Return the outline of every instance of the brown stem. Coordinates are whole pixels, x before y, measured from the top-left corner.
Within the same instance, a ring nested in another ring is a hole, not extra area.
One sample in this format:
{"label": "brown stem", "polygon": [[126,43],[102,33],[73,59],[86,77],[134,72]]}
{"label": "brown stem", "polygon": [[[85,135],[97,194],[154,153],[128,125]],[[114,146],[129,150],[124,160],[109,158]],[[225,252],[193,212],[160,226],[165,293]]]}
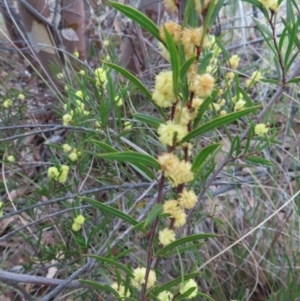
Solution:
{"label": "brown stem", "polygon": [[[153,260],[152,255],[153,257],[153,250],[152,246],[155,233],[158,222],[158,218],[157,216],[153,223],[150,234],[148,242],[147,259],[147,263],[145,277],[145,282],[142,286],[141,301],[146,301],[146,294],[147,284],[151,266]],[[166,177],[162,176],[160,181],[159,186],[158,194],[156,203],[158,204],[162,203],[163,197],[163,190],[164,186],[165,178]]]}

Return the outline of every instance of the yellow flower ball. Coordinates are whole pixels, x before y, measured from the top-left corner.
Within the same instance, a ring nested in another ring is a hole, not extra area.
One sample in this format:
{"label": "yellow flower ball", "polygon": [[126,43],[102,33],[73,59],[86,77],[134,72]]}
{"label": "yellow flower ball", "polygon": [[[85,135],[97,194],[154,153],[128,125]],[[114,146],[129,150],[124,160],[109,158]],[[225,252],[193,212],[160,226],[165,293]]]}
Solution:
{"label": "yellow flower ball", "polygon": [[25,99],[25,95],[21,93],[18,95],[18,99],[22,101]]}
{"label": "yellow flower ball", "polygon": [[68,144],[63,144],[62,149],[63,147],[63,151],[67,153],[71,151],[72,149],[72,147]]}
{"label": "yellow flower ball", "polygon": [[255,134],[257,134],[259,136],[263,136],[268,133],[269,129],[265,124],[261,123],[260,123],[256,125],[254,130]]}
{"label": "yellow flower ball", "polygon": [[75,218],[74,219],[74,223],[76,223],[80,225],[82,225],[84,223],[85,219],[83,215],[79,215]]}
{"label": "yellow flower ball", "polygon": [[246,103],[247,102],[242,99],[239,100],[239,101],[235,103],[234,110],[235,111],[239,111],[243,109],[244,109]]}
{"label": "yellow flower ball", "polygon": [[190,295],[185,298],[187,299],[191,299],[197,295],[198,289],[197,283],[193,279],[189,279],[180,285],[180,293],[183,294],[189,290],[190,289],[194,287],[195,287],[195,289]]}
{"label": "yellow flower ball", "polygon": [[214,87],[215,80],[211,74],[206,73],[206,74],[199,75],[197,74],[193,76],[192,75],[191,82],[189,88],[189,90],[195,93],[195,95],[201,98],[202,97],[204,98],[210,96],[213,91]]}
{"label": "yellow flower ball", "polygon": [[74,232],[78,232],[81,228],[81,225],[77,223],[73,223],[72,225],[72,229]]}
{"label": "yellow flower ball", "polygon": [[159,139],[162,144],[172,146],[174,141],[175,136],[176,137],[175,141],[179,142],[180,141],[188,134],[188,130],[186,125],[176,124],[173,121],[169,120],[164,124],[160,124],[160,125],[157,130],[158,136],[159,134]]}
{"label": "yellow flower ball", "polygon": [[15,159],[13,155],[9,155],[7,158],[7,161],[11,162],[9,163],[14,163],[15,161]]}
{"label": "yellow flower ball", "polygon": [[13,103],[14,102],[10,99],[6,99],[3,103],[3,107],[6,108],[6,109],[11,107]]}
{"label": "yellow flower ball", "polygon": [[229,60],[229,64],[232,69],[237,69],[237,68],[239,64],[240,57],[237,55],[233,55]]}
{"label": "yellow flower ball", "polygon": [[169,301],[173,300],[173,296],[174,296],[171,292],[167,291],[164,291],[160,293],[159,294],[157,297],[158,300],[161,301]]}
{"label": "yellow flower ball", "polygon": [[164,246],[165,246],[175,241],[176,239],[176,235],[174,231],[167,228],[163,229],[164,230],[159,231],[159,242]]}
{"label": "yellow flower ball", "polygon": [[194,191],[192,190],[187,191],[189,190],[184,189],[182,192],[182,193],[179,194],[178,201],[181,207],[186,208],[184,209],[189,209],[194,208],[198,201],[198,199]]}
{"label": "yellow flower ball", "polygon": [[[132,278],[131,282],[133,286],[137,288],[137,289],[141,289],[141,285],[145,283],[145,278],[146,268],[144,267],[139,267],[135,269],[134,268],[133,275],[134,273],[134,278]],[[150,269],[149,273],[147,285],[147,289],[153,286],[156,280],[156,275],[154,271]]]}
{"label": "yellow flower ball", "polygon": [[111,286],[114,290],[118,292],[119,296],[122,298],[130,297],[130,292],[128,289],[125,296],[125,286],[121,285],[117,285],[119,284],[116,282],[115,282],[111,284]]}
{"label": "yellow flower ball", "polygon": [[76,152],[75,153],[74,151],[70,153],[68,157],[69,157],[70,160],[74,162],[78,160],[78,156]]}
{"label": "yellow flower ball", "polygon": [[66,182],[68,175],[69,171],[69,167],[66,165],[61,165],[60,168],[60,173],[58,179],[59,182],[62,183]]}
{"label": "yellow flower ball", "polygon": [[49,179],[52,179],[56,181],[57,180],[59,176],[59,172],[57,168],[55,167],[49,167],[47,172]]}
{"label": "yellow flower ball", "polygon": [[69,126],[72,120],[72,116],[69,114],[65,114],[65,116],[64,114],[62,118],[63,122],[63,125],[67,126],[68,124]]}

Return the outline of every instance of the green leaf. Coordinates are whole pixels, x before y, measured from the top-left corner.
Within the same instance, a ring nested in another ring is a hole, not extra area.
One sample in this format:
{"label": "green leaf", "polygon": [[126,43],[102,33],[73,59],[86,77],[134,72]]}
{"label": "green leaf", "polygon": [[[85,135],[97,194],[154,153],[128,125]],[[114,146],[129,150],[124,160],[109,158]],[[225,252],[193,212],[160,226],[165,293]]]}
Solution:
{"label": "green leaf", "polygon": [[119,11],[132,20],[138,24],[147,31],[154,37],[160,41],[162,42],[159,35],[159,29],[154,22],[142,13],[136,9],[130,6],[129,6],[113,1],[108,2],[117,10]]}
{"label": "green leaf", "polygon": [[206,234],[198,234],[192,235],[185,237],[179,239],[173,242],[159,250],[154,256],[154,257],[165,256],[163,255],[168,255],[168,251],[169,252],[180,245],[190,242],[196,241],[200,239],[206,239],[214,237],[215,237],[218,235],[205,233]]}
{"label": "green leaf", "polygon": [[274,163],[273,165],[269,160],[256,156],[250,156],[245,159],[250,162],[251,162],[251,163],[264,165],[274,167]]}
{"label": "green leaf", "polygon": [[218,91],[214,91],[212,95],[206,98],[202,104],[201,104],[199,109],[198,112],[196,119],[194,121],[193,126],[194,128],[197,127],[202,118],[208,107],[211,103],[215,100],[218,93]]}
{"label": "green leaf", "polygon": [[233,154],[234,151],[235,153],[236,158],[238,155],[239,157],[240,151],[240,140],[239,136],[237,136],[232,140],[231,145],[231,147],[229,152],[230,158]]}
{"label": "green leaf", "polygon": [[176,97],[178,97],[179,86],[180,66],[180,61],[178,52],[174,41],[169,32],[164,28],[165,37],[166,39],[166,43],[170,56],[171,67],[172,71],[173,83],[173,89]]}
{"label": "green leaf", "polygon": [[109,62],[103,61],[103,63],[119,72],[120,73],[124,76],[142,92],[148,99],[152,99],[152,95],[139,79],[138,80],[135,76],[125,69],[121,67],[120,66]]}
{"label": "green leaf", "polygon": [[200,153],[195,157],[191,170],[194,172],[196,172],[201,167],[208,157],[209,156],[216,151],[221,147],[221,144],[211,144],[202,149]]}
{"label": "green leaf", "polygon": [[272,38],[272,33],[268,27],[264,25],[262,25],[259,21],[254,18],[253,19],[256,25],[258,30],[259,30],[263,37],[265,42],[267,43],[270,49],[271,49],[275,56],[275,58],[278,58],[278,54],[274,46]]}
{"label": "green leaf", "polygon": [[210,19],[209,22],[209,27],[214,27],[214,24],[223,5],[225,1],[226,0],[215,0],[210,2],[213,4],[209,6],[208,14]]}
{"label": "green leaf", "polygon": [[187,297],[194,291],[198,288],[196,287],[191,287],[191,288],[187,290],[184,294],[179,295],[176,299],[176,301],[184,300],[188,299]]}
{"label": "green leaf", "polygon": [[163,205],[161,204],[156,204],[151,210],[147,217],[145,221],[145,225],[144,226],[146,227],[153,224],[154,220],[163,212]]}
{"label": "green leaf", "polygon": [[107,144],[105,144],[105,143],[98,140],[90,139],[92,140],[87,140],[90,142],[104,150],[108,152],[118,152],[118,151]]}
{"label": "green leaf", "polygon": [[196,137],[201,135],[214,129],[216,129],[225,124],[231,123],[232,122],[238,119],[243,116],[247,115],[261,107],[262,106],[255,106],[253,107],[244,109],[244,110],[239,111],[228,114],[224,116],[218,117],[214,119],[203,124],[197,128],[192,131],[179,142],[183,143],[188,141]]}
{"label": "green leaf", "polygon": [[243,2],[246,2],[251,4],[259,9],[264,15],[267,20],[269,18],[267,10],[265,9],[261,3],[257,0],[243,0]]}
{"label": "green leaf", "polygon": [[160,165],[157,160],[156,160],[152,157],[148,155],[143,154],[136,152],[127,151],[127,152],[116,153],[100,154],[97,156],[105,160],[115,160],[119,162],[126,162],[131,163],[135,165],[142,164],[146,166],[151,166],[157,169],[160,169]]}
{"label": "green leaf", "polygon": [[208,51],[205,55],[201,60],[199,68],[199,70],[198,70],[200,74],[206,73],[205,72],[207,68],[210,63],[210,61],[213,55],[213,52],[212,51]]}
{"label": "green leaf", "polygon": [[146,96],[156,108],[161,115],[164,116],[165,116],[165,114],[163,110],[154,103],[152,99],[152,95],[139,79],[132,74],[130,72],[123,68],[118,65],[108,62],[103,61],[103,63],[112,68],[121,74],[129,80],[132,84],[138,88],[138,90]]}
{"label": "green leaf", "polygon": [[278,45],[279,45],[279,49],[281,53],[282,51],[282,49],[284,41],[287,36],[287,26],[285,26],[281,34]]}
{"label": "green leaf", "polygon": [[113,294],[117,297],[119,297],[118,291],[117,293],[111,286],[107,285],[102,285],[97,281],[87,280],[79,279],[79,282],[88,286],[92,287],[101,291],[105,291]]}
{"label": "green leaf", "polygon": [[186,74],[191,65],[193,64],[196,58],[196,56],[193,56],[186,61],[184,63],[181,67],[180,72],[180,78],[182,79]]}
{"label": "green leaf", "polygon": [[297,83],[300,82],[300,77],[295,77],[297,78],[294,78],[288,81],[287,84],[293,83]]}
{"label": "green leaf", "polygon": [[[285,68],[288,64],[289,58],[294,45],[295,38],[298,28],[298,24],[294,24],[294,25],[289,35],[289,41],[288,46],[285,52],[284,64]],[[286,72],[288,71],[287,69]]]}
{"label": "green leaf", "polygon": [[185,5],[184,10],[182,25],[182,28],[184,28],[188,25],[187,24],[191,26],[193,28],[197,27],[198,18],[197,14],[195,10],[195,5],[194,0],[190,0],[186,1],[183,1],[183,5]]}
{"label": "green leaf", "polygon": [[133,115],[135,119],[148,125],[152,126],[156,128],[163,122],[162,120],[156,117],[148,115],[148,114],[137,113]]}
{"label": "green leaf", "polygon": [[98,201],[88,198],[84,197],[85,201],[97,208],[102,212],[106,213],[119,218],[127,222],[132,225],[137,225],[138,223],[135,219],[119,210],[115,208],[104,204]]}
{"label": "green leaf", "polygon": [[110,266],[114,266],[114,267],[119,269],[126,273],[129,277],[134,277],[133,273],[125,266],[113,259],[105,257],[103,257],[95,255],[87,255],[85,256],[93,258],[95,259],[101,263],[104,263],[102,262],[109,264]]}

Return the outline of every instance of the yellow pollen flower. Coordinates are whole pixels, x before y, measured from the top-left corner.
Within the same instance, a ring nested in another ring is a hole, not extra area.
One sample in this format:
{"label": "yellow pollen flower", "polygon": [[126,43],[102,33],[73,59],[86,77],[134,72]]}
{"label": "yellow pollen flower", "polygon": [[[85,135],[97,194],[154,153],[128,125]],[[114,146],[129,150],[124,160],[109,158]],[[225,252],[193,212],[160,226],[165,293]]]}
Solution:
{"label": "yellow pollen flower", "polygon": [[263,136],[268,133],[269,129],[265,124],[261,123],[260,123],[256,125],[254,130],[255,134],[257,134],[259,136]]}
{"label": "yellow pollen flower", "polygon": [[159,242],[164,246],[165,246],[175,241],[176,239],[176,235],[174,231],[167,228],[163,229],[164,230],[159,231]]}
{"label": "yellow pollen flower", "polygon": [[6,108],[10,108],[11,107],[13,103],[11,99],[6,99],[3,103],[3,107]]}
{"label": "yellow pollen flower", "polygon": [[232,69],[237,69],[237,68],[239,64],[240,57],[237,55],[233,55],[229,60],[229,64]]}
{"label": "yellow pollen flower", "polygon": [[84,223],[85,219],[83,215],[79,215],[75,218],[74,219],[74,223],[76,223],[82,225]]}
{"label": "yellow pollen flower", "polygon": [[234,110],[235,111],[239,111],[243,109],[244,109],[244,107],[246,103],[247,102],[242,99],[239,100],[239,101],[235,103]]}
{"label": "yellow pollen flower", "polygon": [[180,293],[183,294],[189,290],[193,287],[195,287],[195,289],[190,295],[185,298],[187,299],[191,299],[197,295],[198,289],[197,283],[193,279],[189,279],[180,285]]}
{"label": "yellow pollen flower", "polygon": [[77,223],[73,223],[72,225],[72,229],[74,232],[78,232],[81,228],[81,225]]}
{"label": "yellow pollen flower", "polygon": [[[145,278],[146,268],[144,267],[139,267],[135,269],[134,268],[133,275],[134,273],[134,278],[132,278],[131,282],[133,286],[139,289],[141,289],[141,285],[145,283]],[[156,275],[154,271],[150,269],[147,284],[147,289],[153,286],[156,280]]]}
{"label": "yellow pollen flower", "polygon": [[10,163],[14,163],[15,161],[15,159],[13,155],[9,155],[7,158],[7,159]]}
{"label": "yellow pollen flower", "polygon": [[22,101],[25,99],[25,95],[21,93],[20,93],[17,98]]}
{"label": "yellow pollen flower", "polygon": [[169,120],[164,124],[160,124],[160,125],[157,130],[158,136],[159,134],[159,139],[162,144],[172,146],[175,138],[175,141],[180,141],[188,134],[188,130],[186,125],[175,124],[174,122]]}
{"label": "yellow pollen flower", "polygon": [[215,81],[211,74],[206,73],[201,75],[195,74],[196,75],[192,76],[191,81],[189,88],[190,91],[194,92],[196,96],[205,98],[206,97],[210,96],[213,91],[214,87],[214,83]]}

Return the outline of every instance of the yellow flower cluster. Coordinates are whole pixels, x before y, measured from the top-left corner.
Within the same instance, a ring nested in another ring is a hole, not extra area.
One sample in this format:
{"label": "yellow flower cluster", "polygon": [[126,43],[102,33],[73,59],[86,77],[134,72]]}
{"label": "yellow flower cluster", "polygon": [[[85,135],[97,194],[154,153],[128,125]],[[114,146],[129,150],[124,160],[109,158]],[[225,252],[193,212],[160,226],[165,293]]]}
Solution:
{"label": "yellow flower cluster", "polygon": [[160,231],[159,232],[159,242],[164,246],[165,246],[175,241],[176,239],[176,235],[174,231],[170,229],[166,228]]}
{"label": "yellow flower cluster", "polygon": [[189,90],[192,92],[194,92],[195,96],[202,98],[203,97],[204,98],[210,96],[213,91],[215,81],[212,75],[208,73],[204,74],[195,74],[191,75],[189,79],[190,83]]}
{"label": "yellow flower cluster", "polygon": [[17,98],[22,101],[24,101],[25,97],[25,95],[21,93],[20,93]]}
{"label": "yellow flower cluster", "polygon": [[188,209],[192,209],[197,204],[198,200],[198,199],[194,191],[190,190],[189,191],[185,189],[184,189],[182,193],[180,193],[178,199],[179,205],[183,208]]}
{"label": "yellow flower cluster", "polygon": [[165,34],[165,29],[169,33],[175,43],[177,44],[180,39],[181,35],[181,26],[177,23],[171,20],[169,20],[160,27],[160,29],[159,33],[160,37],[164,42],[166,41]]}
{"label": "yellow flower cluster", "polygon": [[278,7],[278,0],[259,0],[259,1],[264,7],[264,8],[268,10],[269,9],[275,12],[277,11]]}
{"label": "yellow flower cluster", "polygon": [[171,218],[173,218],[175,222],[174,225],[174,227],[179,227],[183,226],[186,222],[186,214],[184,210],[182,209],[177,200],[168,200],[163,205],[163,209],[165,214],[166,213],[170,214]]}
{"label": "yellow flower cluster", "polygon": [[265,124],[261,123],[260,123],[256,125],[254,130],[255,134],[257,134],[259,136],[263,136],[268,133],[269,129]]}
{"label": "yellow flower cluster", "polygon": [[263,78],[263,77],[260,71],[254,71],[251,76],[246,82],[246,87],[249,88],[258,81]]}
{"label": "yellow flower cluster", "polygon": [[160,293],[159,294],[157,297],[158,300],[161,301],[169,301],[173,300],[174,295],[169,291],[164,291]]}
{"label": "yellow flower cluster", "polygon": [[13,155],[9,155],[8,157],[7,155],[7,161],[11,163],[14,163],[15,161],[15,157]]}
{"label": "yellow flower cluster", "polygon": [[114,100],[117,106],[122,106],[123,105],[123,101],[121,97],[119,96],[115,96]]}
{"label": "yellow flower cluster", "polygon": [[79,215],[75,218],[74,218],[72,226],[72,230],[76,232],[80,230],[85,220],[84,216],[83,215]]}
{"label": "yellow flower cluster", "polygon": [[156,75],[155,82],[155,87],[152,96],[153,101],[160,107],[164,108],[171,107],[176,100],[173,87],[172,71],[163,71]]}
{"label": "yellow flower cluster", "polygon": [[175,187],[181,184],[189,182],[193,180],[194,179],[194,175],[192,171],[191,170],[191,163],[183,160],[181,162],[178,158],[178,157],[171,153],[164,153],[158,157],[158,161],[160,164],[165,177],[169,178],[172,187]]}
{"label": "yellow flower cluster", "polygon": [[[144,267],[139,267],[135,269],[134,269],[133,273],[134,277],[131,281],[132,285],[138,289],[141,289],[142,284],[146,283],[145,282],[145,278],[146,268]],[[151,287],[155,284],[156,280],[156,275],[154,271],[150,269],[147,284],[147,289]]]}
{"label": "yellow flower cluster", "polygon": [[6,109],[11,107],[13,103],[12,99],[8,99],[4,100],[3,104],[2,104],[5,109],[6,107]]}
{"label": "yellow flower cluster", "polygon": [[49,167],[47,172],[49,179],[54,179],[52,180],[57,181],[61,183],[62,183],[66,182],[68,175],[69,171],[69,167],[66,165],[61,165],[59,168],[59,169],[56,167]]}
{"label": "yellow flower cluster", "polygon": [[242,99],[239,100],[239,101],[235,103],[234,110],[235,111],[239,111],[243,109],[244,109],[244,107],[246,103],[247,102]]}
{"label": "yellow flower cluster", "polygon": [[98,68],[94,71],[96,83],[97,86],[103,86],[105,87],[108,81],[106,71],[102,68]]}
{"label": "yellow flower cluster", "polygon": [[[203,27],[198,27],[200,28],[186,28],[182,31],[182,35],[181,39],[186,58],[188,58],[196,54],[196,51],[195,46],[200,47],[202,41],[203,35]],[[204,41],[204,47],[205,45],[205,41]]]}
{"label": "yellow flower cluster", "polygon": [[64,114],[62,118],[63,122],[63,125],[67,126],[71,124],[72,122],[72,115],[67,113],[68,114]]}
{"label": "yellow flower cluster", "polygon": [[119,296],[122,298],[130,297],[130,292],[128,289],[125,295],[125,286],[121,285],[117,285],[119,284],[116,282],[115,282],[111,284],[111,286],[114,290],[118,292]]}
{"label": "yellow flower cluster", "polygon": [[190,293],[186,298],[187,299],[191,299],[196,296],[198,292],[198,288],[197,284],[194,279],[190,279],[181,284],[180,289],[180,293],[183,294],[192,288],[195,288],[195,290]]}
{"label": "yellow flower cluster", "polygon": [[172,146],[174,141],[177,142],[181,141],[188,133],[187,126],[185,125],[177,124],[173,121],[169,120],[164,124],[160,124],[160,125],[157,130],[158,136],[159,134],[159,139],[162,144]]}
{"label": "yellow flower cluster", "polygon": [[239,65],[240,57],[237,55],[233,55],[229,60],[229,64],[232,69],[237,69],[238,65]]}
{"label": "yellow flower cluster", "polygon": [[78,158],[83,154],[75,148],[73,148],[68,144],[63,144],[62,148],[65,153],[69,153],[69,155],[68,156],[71,161],[73,161],[73,162],[78,160]]}

